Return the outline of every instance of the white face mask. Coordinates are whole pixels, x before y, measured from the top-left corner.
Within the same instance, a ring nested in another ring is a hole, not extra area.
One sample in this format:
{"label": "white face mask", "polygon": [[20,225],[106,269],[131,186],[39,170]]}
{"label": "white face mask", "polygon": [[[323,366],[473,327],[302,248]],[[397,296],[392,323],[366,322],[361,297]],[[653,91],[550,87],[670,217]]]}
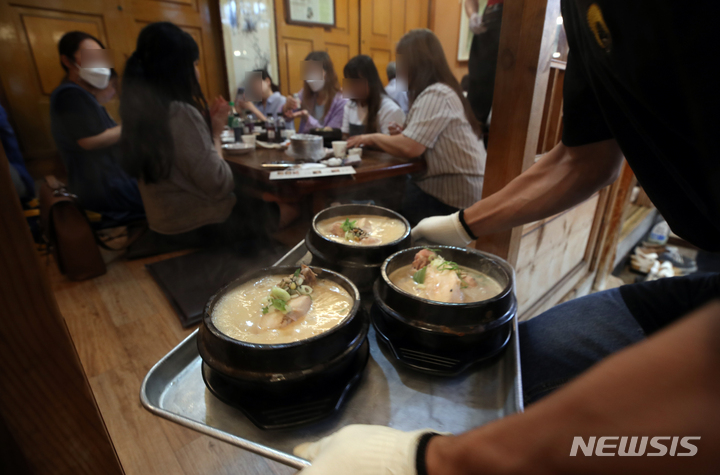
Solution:
{"label": "white face mask", "polygon": [[97,89],[104,89],[108,86],[111,73],[110,68],[83,68],[78,66],[79,68],[79,74],[81,78]]}
{"label": "white face mask", "polygon": [[306,80],[306,82],[310,88],[313,92],[317,92],[321,90],[324,86],[325,82],[324,78],[319,80]]}

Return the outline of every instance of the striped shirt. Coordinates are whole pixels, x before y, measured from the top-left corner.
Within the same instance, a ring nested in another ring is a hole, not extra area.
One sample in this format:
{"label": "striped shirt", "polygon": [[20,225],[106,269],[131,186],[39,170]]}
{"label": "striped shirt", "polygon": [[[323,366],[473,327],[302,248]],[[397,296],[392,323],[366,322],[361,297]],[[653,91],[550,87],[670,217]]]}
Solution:
{"label": "striped shirt", "polygon": [[486,151],[483,143],[475,134],[465,115],[463,104],[455,92],[447,84],[437,83],[426,88],[415,100],[408,114],[403,135],[427,147],[424,156],[428,168],[427,173],[415,182],[422,190],[446,204],[458,208],[466,208],[481,199],[486,159]]}

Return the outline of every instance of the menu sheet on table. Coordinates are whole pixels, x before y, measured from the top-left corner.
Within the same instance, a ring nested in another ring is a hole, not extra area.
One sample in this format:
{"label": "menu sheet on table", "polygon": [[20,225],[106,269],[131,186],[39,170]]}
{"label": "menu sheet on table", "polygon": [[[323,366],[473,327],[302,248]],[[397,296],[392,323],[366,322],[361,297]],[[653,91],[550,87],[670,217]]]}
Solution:
{"label": "menu sheet on table", "polygon": [[308,178],[316,178],[330,176],[355,175],[356,171],[352,166],[343,166],[339,167],[313,168],[292,168],[284,170],[271,172],[269,179],[274,180],[299,179]]}

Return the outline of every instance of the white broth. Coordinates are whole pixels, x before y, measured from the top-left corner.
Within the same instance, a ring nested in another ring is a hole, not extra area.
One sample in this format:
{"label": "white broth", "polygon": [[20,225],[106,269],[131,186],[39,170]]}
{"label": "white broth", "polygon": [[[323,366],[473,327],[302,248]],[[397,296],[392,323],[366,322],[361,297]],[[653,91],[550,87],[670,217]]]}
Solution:
{"label": "white broth", "polygon": [[407,231],[405,223],[401,220],[384,216],[372,215],[346,215],[323,220],[317,223],[317,229],[320,234],[334,241],[350,245],[380,245],[393,242],[401,238]]}
{"label": "white broth", "polygon": [[216,328],[226,335],[234,339],[252,343],[269,344],[287,343],[306,339],[330,329],[342,321],[349,313],[353,305],[353,297],[338,284],[330,280],[319,278],[313,286],[312,303],[308,312],[301,318],[281,328],[262,329],[261,320],[264,316],[263,308],[267,306],[266,300],[273,287],[286,276],[282,275],[272,275],[244,283],[224,295],[215,306],[212,315],[212,320]]}
{"label": "white broth", "polygon": [[440,271],[435,267],[430,265],[425,268],[425,278],[422,284],[418,283],[413,277],[416,273],[411,264],[396,270],[389,275],[389,280],[402,290],[412,295],[430,300],[449,303],[465,303],[486,300],[499,295],[503,289],[495,280],[485,274],[463,266],[459,266],[460,273],[465,277],[464,282],[455,270],[444,270]]}

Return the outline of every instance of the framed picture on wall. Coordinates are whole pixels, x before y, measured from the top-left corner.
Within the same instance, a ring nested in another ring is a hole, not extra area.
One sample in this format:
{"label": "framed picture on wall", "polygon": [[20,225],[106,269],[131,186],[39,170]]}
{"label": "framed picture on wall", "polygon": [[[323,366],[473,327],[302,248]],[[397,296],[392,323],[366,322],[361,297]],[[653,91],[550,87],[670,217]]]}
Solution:
{"label": "framed picture on wall", "polygon": [[335,17],[335,0],[284,0],[285,4],[286,20],[287,24],[292,24],[306,26],[311,26],[334,27],[336,22]]}

